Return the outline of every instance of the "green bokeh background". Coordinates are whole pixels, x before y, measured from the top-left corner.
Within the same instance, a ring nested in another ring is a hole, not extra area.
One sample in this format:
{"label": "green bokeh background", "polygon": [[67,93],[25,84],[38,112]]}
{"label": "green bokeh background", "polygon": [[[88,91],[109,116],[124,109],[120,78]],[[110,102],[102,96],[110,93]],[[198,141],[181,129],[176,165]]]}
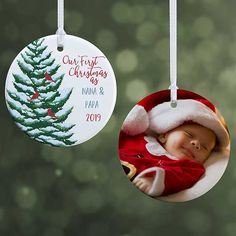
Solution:
{"label": "green bokeh background", "polygon": [[236,174],[235,147],[236,111],[235,107],[236,91],[236,18],[235,14],[236,0],[178,0],[178,84],[180,88],[193,91],[211,100],[218,108],[224,116],[230,129],[232,142],[231,157],[227,170],[221,180],[210,192],[195,200],[184,203],[167,203],[152,199],[139,192],[126,178],[118,160],[117,149],[118,136],[120,127],[127,114],[137,101],[151,93],[169,88],[169,33],[168,0],[125,0],[121,1],[109,0],[86,0],[82,1],[74,0],[65,1],[65,28],[68,33],[84,38],[96,45],[104,52],[113,66],[117,78],[118,92],[117,104],[113,115],[106,127],[98,135],[88,142],[72,148],[54,148],[34,142],[16,127],[6,109],[4,98],[4,85],[7,72],[12,61],[22,48],[35,39],[55,33],[57,24],[56,18],[57,0],[0,0],[0,72],[1,76],[0,105],[0,236],[89,236],[98,235],[104,236],[113,235],[125,236],[180,235],[194,235],[236,236]]}

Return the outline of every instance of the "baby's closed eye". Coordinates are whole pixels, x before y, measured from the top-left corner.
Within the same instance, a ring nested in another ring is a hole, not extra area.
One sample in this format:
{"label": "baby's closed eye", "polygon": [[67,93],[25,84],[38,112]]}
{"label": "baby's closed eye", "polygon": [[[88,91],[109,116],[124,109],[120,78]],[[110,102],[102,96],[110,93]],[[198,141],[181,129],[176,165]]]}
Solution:
{"label": "baby's closed eye", "polygon": [[208,151],[208,149],[206,145],[202,144],[201,143],[201,147],[205,150]]}
{"label": "baby's closed eye", "polygon": [[193,134],[192,133],[188,131],[184,131],[187,136],[191,138],[193,137]]}

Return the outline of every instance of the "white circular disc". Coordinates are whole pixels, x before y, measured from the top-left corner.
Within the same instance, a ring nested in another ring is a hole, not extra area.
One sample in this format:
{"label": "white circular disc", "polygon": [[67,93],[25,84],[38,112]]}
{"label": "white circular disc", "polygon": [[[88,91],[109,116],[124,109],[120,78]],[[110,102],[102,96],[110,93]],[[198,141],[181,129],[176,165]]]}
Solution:
{"label": "white circular disc", "polygon": [[112,114],[116,100],[116,86],[115,75],[109,62],[102,52],[92,44],[85,40],[71,35],[65,35],[64,42],[64,47],[62,51],[57,50],[57,35],[52,35],[36,40],[23,49],[14,60],[10,68],[7,76],[5,94],[7,106],[17,125],[27,134],[32,138],[40,142],[54,146],[70,146],[82,143],[93,137],[105,126]]}

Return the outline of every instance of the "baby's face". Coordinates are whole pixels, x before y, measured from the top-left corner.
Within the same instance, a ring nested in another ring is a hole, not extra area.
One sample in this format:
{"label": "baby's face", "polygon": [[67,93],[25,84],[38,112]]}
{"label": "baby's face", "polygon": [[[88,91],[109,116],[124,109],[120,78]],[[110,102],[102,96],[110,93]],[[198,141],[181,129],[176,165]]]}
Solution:
{"label": "baby's face", "polygon": [[213,131],[207,128],[197,124],[190,124],[188,125],[183,125],[176,128],[163,135],[161,135],[159,139],[163,144],[166,150],[171,154],[179,159],[185,158],[196,161],[200,163],[204,163],[211,153],[215,146],[216,142],[216,136]]}

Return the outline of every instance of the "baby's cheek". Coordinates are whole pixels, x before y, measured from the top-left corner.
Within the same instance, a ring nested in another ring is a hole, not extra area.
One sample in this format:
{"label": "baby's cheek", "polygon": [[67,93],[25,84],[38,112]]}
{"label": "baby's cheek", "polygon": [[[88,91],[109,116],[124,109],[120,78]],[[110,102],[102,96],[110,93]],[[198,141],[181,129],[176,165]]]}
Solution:
{"label": "baby's cheek", "polygon": [[171,147],[172,149],[176,149],[176,150],[180,148],[182,144],[183,143],[179,141],[181,140],[176,140],[172,142]]}
{"label": "baby's cheek", "polygon": [[184,136],[180,136],[182,137],[178,140],[178,145],[181,146],[189,143],[189,139],[183,135]]}

